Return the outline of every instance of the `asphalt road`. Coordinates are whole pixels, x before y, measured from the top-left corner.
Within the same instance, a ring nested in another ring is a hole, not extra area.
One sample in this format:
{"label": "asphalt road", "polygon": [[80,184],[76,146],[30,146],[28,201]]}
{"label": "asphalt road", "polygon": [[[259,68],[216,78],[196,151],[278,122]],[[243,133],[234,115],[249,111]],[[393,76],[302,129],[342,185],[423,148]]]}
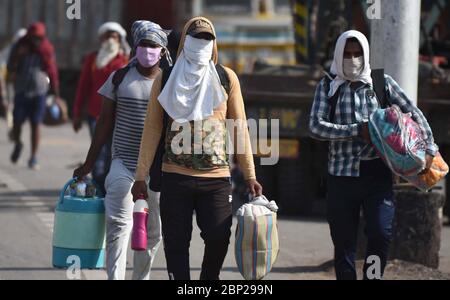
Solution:
{"label": "asphalt road", "polygon": [[[44,127],[42,145],[39,157],[40,171],[28,170],[26,163],[29,157],[29,126],[24,127],[23,138],[25,146],[21,159],[17,165],[12,165],[8,159],[13,146],[7,139],[6,123],[0,119],[0,279],[52,279],[63,280],[68,278],[65,270],[54,269],[51,264],[54,211],[60,189],[71,176],[73,170],[84,158],[89,145],[89,136],[86,126],[79,134],[75,134],[69,125],[53,128]],[[279,226],[281,250],[273,271],[265,279],[333,279],[332,275],[329,271],[329,263],[332,257],[332,246],[327,225],[324,220],[292,218],[279,220]],[[195,230],[191,244],[191,272],[193,280],[199,277],[203,248],[203,243],[199,236],[198,228],[194,226]],[[221,277],[223,279],[241,279],[234,260],[234,238],[231,242]],[[441,269],[450,273],[450,231],[448,227],[443,230]],[[167,279],[163,249],[161,247],[155,260],[151,279]],[[107,279],[104,270],[84,270],[80,279]],[[129,249],[127,278],[131,278],[132,262],[132,251]]]}

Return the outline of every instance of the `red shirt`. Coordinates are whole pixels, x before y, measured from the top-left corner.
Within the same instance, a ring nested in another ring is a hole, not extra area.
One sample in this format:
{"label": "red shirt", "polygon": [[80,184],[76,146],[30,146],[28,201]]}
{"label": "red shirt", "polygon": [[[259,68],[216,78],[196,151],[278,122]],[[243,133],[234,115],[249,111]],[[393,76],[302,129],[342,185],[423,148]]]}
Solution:
{"label": "red shirt", "polygon": [[108,65],[101,69],[97,68],[95,63],[97,52],[95,52],[90,54],[86,57],[77,90],[76,98],[73,109],[73,114],[74,118],[80,118],[86,102],[88,102],[88,117],[98,118],[101,111],[102,97],[97,92],[109,77],[111,73],[123,67],[129,62],[125,55],[120,54],[113,59]]}

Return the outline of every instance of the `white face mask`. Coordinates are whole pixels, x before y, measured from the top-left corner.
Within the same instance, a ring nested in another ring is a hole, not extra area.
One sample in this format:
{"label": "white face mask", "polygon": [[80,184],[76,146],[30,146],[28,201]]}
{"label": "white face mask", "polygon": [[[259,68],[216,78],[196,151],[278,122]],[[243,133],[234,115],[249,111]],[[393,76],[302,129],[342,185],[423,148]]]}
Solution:
{"label": "white face mask", "polygon": [[187,60],[191,63],[199,65],[208,65],[212,58],[214,43],[214,41],[212,41],[194,38],[188,35],[186,37],[184,46],[183,50],[185,54]]}
{"label": "white face mask", "polygon": [[120,50],[120,43],[115,40],[111,38],[102,43],[101,47],[97,55],[96,59],[96,63],[97,67],[101,69],[102,68],[109,64],[109,62],[113,59],[119,54]]}
{"label": "white face mask", "polygon": [[348,59],[344,58],[343,63],[343,71],[348,80],[353,81],[362,73],[364,66],[364,58],[365,57],[361,56],[359,57]]}
{"label": "white face mask", "polygon": [[120,43],[116,40],[112,38],[109,38],[109,39],[103,42],[101,46],[102,49],[109,52],[117,52],[118,49],[120,49]]}

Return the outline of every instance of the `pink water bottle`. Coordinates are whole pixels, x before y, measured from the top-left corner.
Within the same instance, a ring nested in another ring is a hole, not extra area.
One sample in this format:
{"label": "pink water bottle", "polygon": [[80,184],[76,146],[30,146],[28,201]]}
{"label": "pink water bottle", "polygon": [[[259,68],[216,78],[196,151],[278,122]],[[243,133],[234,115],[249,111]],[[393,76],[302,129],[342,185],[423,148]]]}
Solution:
{"label": "pink water bottle", "polygon": [[132,239],[131,248],[136,251],[143,251],[147,249],[147,225],[149,210],[147,202],[144,198],[144,196],[140,195],[135,203],[133,213],[133,220]]}

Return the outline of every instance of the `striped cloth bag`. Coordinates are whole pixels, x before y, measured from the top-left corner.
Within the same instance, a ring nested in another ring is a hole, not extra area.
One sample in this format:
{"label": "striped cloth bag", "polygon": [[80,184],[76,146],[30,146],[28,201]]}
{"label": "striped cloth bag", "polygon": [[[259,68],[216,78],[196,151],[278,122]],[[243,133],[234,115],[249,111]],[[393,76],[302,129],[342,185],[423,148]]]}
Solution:
{"label": "striped cloth bag", "polygon": [[269,201],[263,196],[254,199],[252,202],[245,204],[239,208],[236,214],[238,222],[236,231],[235,248],[235,257],[238,268],[245,280],[259,280],[265,277],[271,270],[277,258],[279,251],[279,243],[277,223],[277,213],[278,207],[274,201]]}

